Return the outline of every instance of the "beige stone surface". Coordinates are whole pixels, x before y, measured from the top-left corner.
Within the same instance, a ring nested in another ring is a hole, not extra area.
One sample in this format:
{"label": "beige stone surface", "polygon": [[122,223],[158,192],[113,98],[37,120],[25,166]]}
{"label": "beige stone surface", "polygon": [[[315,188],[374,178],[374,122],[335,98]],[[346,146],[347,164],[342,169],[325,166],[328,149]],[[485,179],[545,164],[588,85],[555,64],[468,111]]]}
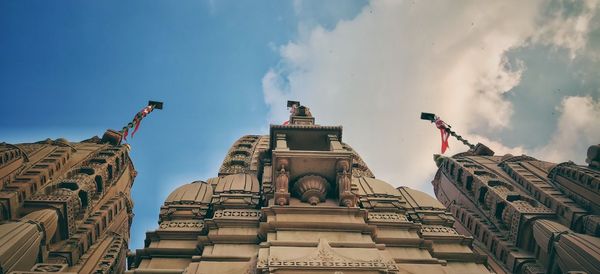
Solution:
{"label": "beige stone surface", "polygon": [[[441,203],[424,193],[406,187],[396,188],[376,178],[359,156],[350,146],[342,142],[342,128],[338,126],[317,126],[307,107],[295,108],[287,126],[272,125],[268,136],[246,135],[236,141],[226,155],[217,177],[183,185],[170,194],[161,210],[159,229],[148,233],[145,248],[137,250],[131,259],[132,267],[127,273],[160,273],[161,269],[191,273],[412,273],[489,273],[485,257],[473,253],[471,246],[472,238],[462,235],[452,228],[454,219]],[[194,226],[189,222],[202,222]]]}
{"label": "beige stone surface", "polygon": [[46,140],[35,143],[19,144],[0,144],[0,155],[8,155],[0,161],[0,209],[0,273],[25,273],[48,272],[73,273],[121,273],[125,271],[126,265],[127,242],[129,238],[129,228],[133,217],[130,191],[135,175],[135,171],[128,155],[128,146],[116,143],[102,142],[101,138],[96,137],[80,142],[70,142],[64,139]]}
{"label": "beige stone surface", "polygon": [[569,162],[555,164],[524,155],[518,156],[509,155],[497,156],[490,155],[489,151],[484,155],[478,154],[477,150],[471,150],[449,157],[439,156],[435,159],[439,169],[432,183],[437,197],[444,205],[448,207],[457,221],[454,226],[458,232],[473,236],[477,253],[489,257],[490,267],[498,273],[566,273],[570,271],[574,273],[600,273],[600,256],[598,244],[600,240],[600,172],[598,168],[597,145],[592,145],[588,152],[588,166],[582,166]]}

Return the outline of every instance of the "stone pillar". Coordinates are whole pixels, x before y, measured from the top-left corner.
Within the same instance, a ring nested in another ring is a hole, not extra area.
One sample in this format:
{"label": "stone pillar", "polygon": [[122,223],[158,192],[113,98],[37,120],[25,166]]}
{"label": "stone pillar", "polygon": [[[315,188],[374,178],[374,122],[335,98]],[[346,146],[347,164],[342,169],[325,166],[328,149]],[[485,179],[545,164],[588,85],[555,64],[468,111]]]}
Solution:
{"label": "stone pillar", "polygon": [[275,149],[278,150],[283,150],[288,151],[289,149],[287,145],[286,134],[277,134],[276,136],[276,140]]}
{"label": "stone pillar", "polygon": [[336,165],[337,173],[337,177],[336,179],[339,191],[339,204],[348,207],[352,207],[356,206],[357,200],[356,196],[351,191],[352,185],[351,180],[350,163],[348,159],[344,159],[338,161]]}
{"label": "stone pillar", "polygon": [[333,151],[344,151],[344,149],[337,135],[333,134],[329,134],[328,137],[330,144],[330,150]]}
{"label": "stone pillar", "polygon": [[284,158],[282,159],[278,159],[276,164],[277,172],[276,170],[275,187],[275,194],[274,199],[276,204],[281,206],[289,204],[290,193],[289,192],[289,160]]}

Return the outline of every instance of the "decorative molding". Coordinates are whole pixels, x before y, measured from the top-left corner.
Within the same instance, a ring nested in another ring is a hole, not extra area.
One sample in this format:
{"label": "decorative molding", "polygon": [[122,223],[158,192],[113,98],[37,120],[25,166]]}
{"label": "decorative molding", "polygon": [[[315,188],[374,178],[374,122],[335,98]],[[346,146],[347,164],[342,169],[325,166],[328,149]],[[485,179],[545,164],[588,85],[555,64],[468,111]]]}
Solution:
{"label": "decorative molding", "polygon": [[173,221],[165,221],[161,222],[159,226],[160,230],[164,231],[168,231],[197,230],[201,230],[204,226],[203,221],[199,220],[177,220]]}
{"label": "decorative molding", "polygon": [[376,222],[397,223],[403,223],[410,222],[406,216],[406,215],[398,213],[390,212],[369,212],[367,216],[368,221],[371,222]]}
{"label": "decorative molding", "polygon": [[312,205],[316,205],[321,202],[325,201],[326,197],[328,193],[329,184],[326,179],[320,176],[314,175],[307,175],[297,180],[293,188],[293,193],[302,201],[308,203]]}
{"label": "decorative molding", "polygon": [[347,257],[338,253],[332,249],[327,240],[321,237],[317,248],[317,252],[303,257],[284,260],[273,256],[269,256],[268,260],[262,259],[257,262],[257,267],[262,269],[272,267],[291,268],[314,269],[346,268],[353,269],[371,270],[386,271],[383,273],[395,273],[399,270],[393,261],[389,261],[379,256],[375,259],[367,260]]}
{"label": "decorative molding", "polygon": [[262,217],[262,213],[258,210],[250,209],[225,209],[223,210],[219,210],[215,211],[213,218],[214,219],[245,219],[258,220]]}
{"label": "decorative molding", "polygon": [[421,234],[425,235],[423,236],[430,235],[446,235],[459,236],[460,234],[453,228],[448,227],[439,225],[422,225],[421,230]]}
{"label": "decorative molding", "polygon": [[53,264],[43,263],[39,263],[35,265],[34,265],[32,269],[30,270],[33,272],[62,272],[66,269],[68,265],[66,264]]}

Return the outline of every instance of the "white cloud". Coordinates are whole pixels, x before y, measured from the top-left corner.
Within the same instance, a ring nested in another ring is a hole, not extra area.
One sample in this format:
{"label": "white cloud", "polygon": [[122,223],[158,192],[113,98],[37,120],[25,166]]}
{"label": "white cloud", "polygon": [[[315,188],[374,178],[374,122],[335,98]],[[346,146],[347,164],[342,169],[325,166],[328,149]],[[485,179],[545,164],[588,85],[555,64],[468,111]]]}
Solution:
{"label": "white cloud", "polygon": [[[520,83],[526,64],[518,62],[509,63],[505,55],[507,51],[528,44],[541,30],[538,18],[544,2],[534,1],[477,1],[459,2],[445,1],[430,5],[426,2],[372,1],[353,20],[341,21],[330,31],[318,26],[296,40],[280,47],[281,64],[267,73],[263,79],[264,100],[271,108],[271,120],[275,123],[286,120],[285,99],[297,99],[311,108],[319,124],[344,124],[344,140],[355,148],[379,177],[395,185],[429,188],[429,182],[435,169],[431,155],[439,152],[439,134],[433,126],[419,119],[420,111],[435,112],[452,124],[454,129],[469,136],[475,128],[494,131],[509,127],[513,111],[511,103],[505,98],[506,93]],[[507,153],[520,154],[524,149],[505,147],[496,141],[472,135],[472,141],[484,141],[500,154]],[[450,154],[465,151],[465,146],[452,141]],[[566,44],[556,39],[558,47],[578,48],[579,44]],[[584,29],[578,24],[571,24],[579,31]],[[569,30],[565,29],[559,37],[565,37]]]}
{"label": "white cloud", "polygon": [[555,1],[550,5],[541,19],[541,28],[537,31],[533,37],[534,41],[566,49],[569,51],[571,59],[575,58],[577,54],[586,49],[592,18],[597,14],[599,1],[595,0],[588,0],[584,1]]}
{"label": "white cloud", "polygon": [[600,117],[600,101],[594,101],[590,96],[582,97],[573,97],[565,97],[558,109],[561,115],[558,121],[558,126],[556,131],[548,144],[542,148],[533,153],[546,160],[556,162],[563,162],[569,160],[574,160],[580,164],[584,164],[584,159],[589,145],[600,143],[600,127],[598,120]]}

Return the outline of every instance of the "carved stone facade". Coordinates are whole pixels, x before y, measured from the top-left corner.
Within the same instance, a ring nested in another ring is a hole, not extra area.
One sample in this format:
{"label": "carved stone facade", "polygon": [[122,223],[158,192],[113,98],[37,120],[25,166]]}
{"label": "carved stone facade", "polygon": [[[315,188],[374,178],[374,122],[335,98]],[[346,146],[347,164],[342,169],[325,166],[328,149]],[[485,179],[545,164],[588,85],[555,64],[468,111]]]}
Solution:
{"label": "carved stone facade", "polygon": [[147,233],[144,248],[136,250],[130,257],[130,269],[126,273],[280,273],[490,273],[485,263],[487,258],[472,251],[473,238],[459,233],[452,226],[454,219],[442,204],[426,194],[406,187],[397,188],[376,178],[356,152],[342,141],[342,127],[317,125],[308,108],[297,106],[292,114],[288,125],[271,125],[269,136],[247,135],[236,141],[227,153],[217,177],[182,185],[170,194],[161,209],[158,229]]}
{"label": "carved stone facade", "polygon": [[490,264],[497,273],[572,273],[600,273],[600,164],[600,145],[593,145],[588,151],[587,161],[590,166],[580,166],[570,162],[556,164],[543,161],[527,156],[494,156],[489,148],[483,155],[474,150],[448,157],[437,157],[436,162],[439,169],[432,183],[437,197],[452,213],[457,220],[455,227],[459,232],[475,237],[475,250],[481,254],[490,256]]}
{"label": "carved stone facade", "polygon": [[127,244],[129,237],[129,230],[133,216],[130,192],[136,173],[128,154],[128,146],[119,144],[120,136],[106,135],[101,139],[97,137],[76,143],[64,139],[46,140],[30,144],[0,144],[0,273],[24,273],[47,272],[72,273],[124,273],[126,264]]}

